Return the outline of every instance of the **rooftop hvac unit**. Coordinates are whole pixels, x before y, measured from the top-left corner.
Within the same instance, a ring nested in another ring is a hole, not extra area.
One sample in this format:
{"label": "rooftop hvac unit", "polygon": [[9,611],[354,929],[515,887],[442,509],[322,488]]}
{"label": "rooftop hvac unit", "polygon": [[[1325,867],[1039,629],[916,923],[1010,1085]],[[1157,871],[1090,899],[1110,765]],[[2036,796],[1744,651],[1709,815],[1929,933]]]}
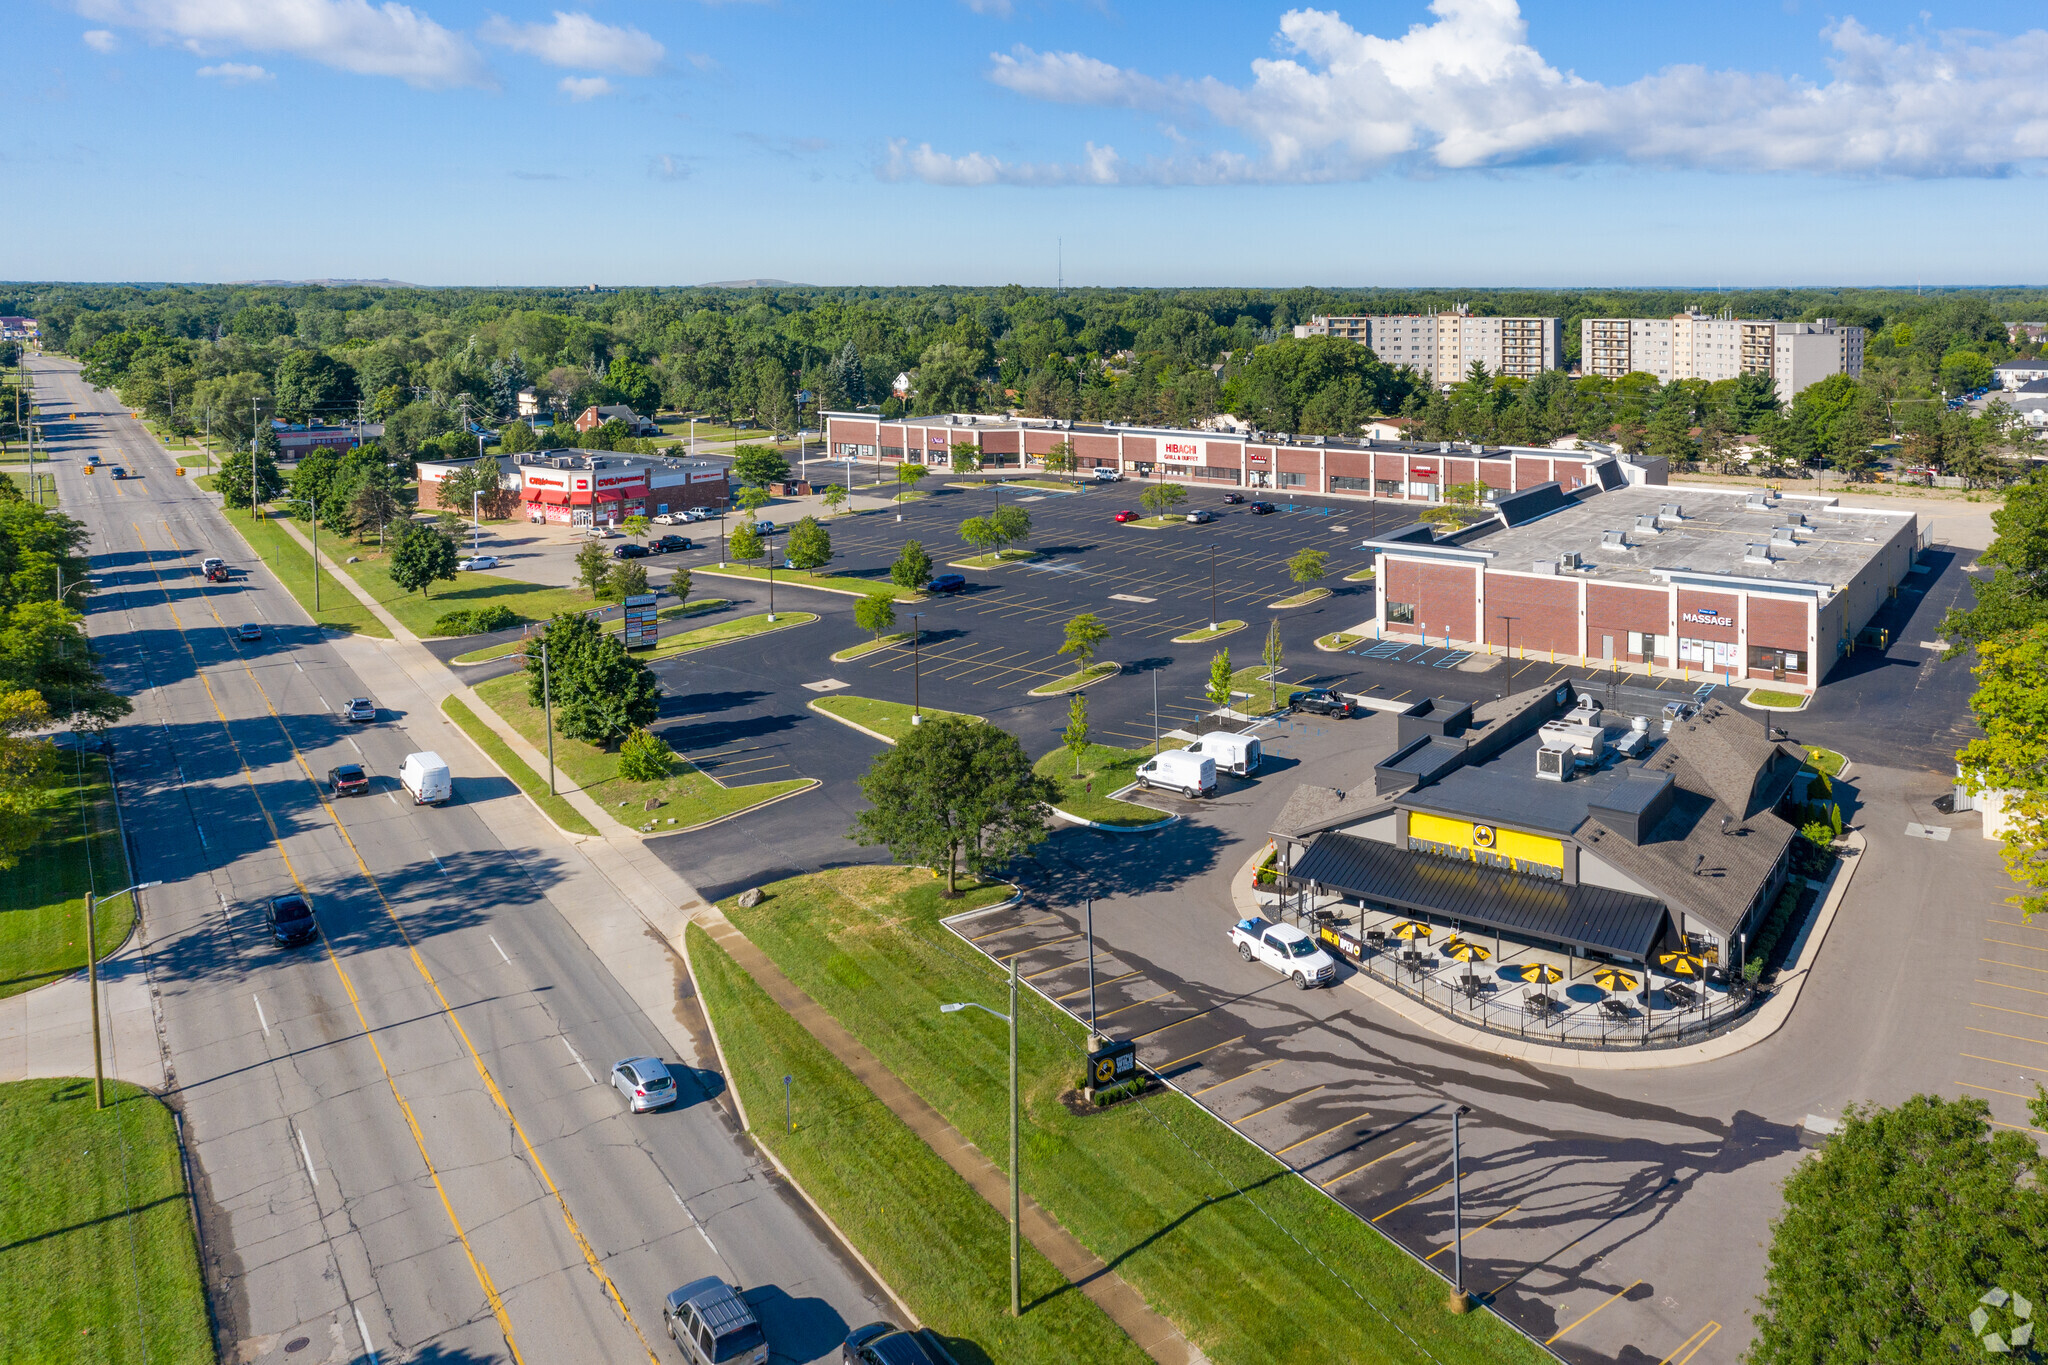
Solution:
{"label": "rooftop hvac unit", "polygon": [[1451,442],[1447,441],[1443,441],[1439,443],[1439,453],[1446,455],[1450,453],[1451,449]]}
{"label": "rooftop hvac unit", "polygon": [[1797,544],[1797,534],[1799,527],[1792,525],[1782,525],[1773,527],[1771,534],[1771,543],[1778,544],[1792,545]]}
{"label": "rooftop hvac unit", "polygon": [[1657,516],[1645,514],[1636,518],[1635,529],[1643,534],[1654,535],[1661,533]]}
{"label": "rooftop hvac unit", "polygon": [[1746,563],[1763,564],[1773,563],[1768,544],[1757,544],[1753,543],[1746,546],[1744,558]]}
{"label": "rooftop hvac unit", "polygon": [[1578,570],[1582,568],[1582,554],[1578,550],[1563,551],[1559,556],[1557,561],[1559,568],[1566,570]]}
{"label": "rooftop hvac unit", "polygon": [[1745,496],[1745,508],[1749,510],[1767,510],[1772,506],[1770,496],[1765,493],[1751,493]]}
{"label": "rooftop hvac unit", "polygon": [[1566,781],[1573,767],[1565,751],[1542,746],[1537,752],[1537,767],[1536,776],[1540,779],[1559,782]]}
{"label": "rooftop hvac unit", "polygon": [[1661,520],[1672,522],[1679,522],[1683,520],[1681,504],[1662,504],[1658,513]]}
{"label": "rooftop hvac unit", "polygon": [[1559,563],[1547,560],[1533,561],[1532,570],[1535,574],[1555,576],[1559,571]]}
{"label": "rooftop hvac unit", "polygon": [[1621,531],[1603,531],[1601,543],[1603,548],[1628,549],[1629,547],[1625,534]]}

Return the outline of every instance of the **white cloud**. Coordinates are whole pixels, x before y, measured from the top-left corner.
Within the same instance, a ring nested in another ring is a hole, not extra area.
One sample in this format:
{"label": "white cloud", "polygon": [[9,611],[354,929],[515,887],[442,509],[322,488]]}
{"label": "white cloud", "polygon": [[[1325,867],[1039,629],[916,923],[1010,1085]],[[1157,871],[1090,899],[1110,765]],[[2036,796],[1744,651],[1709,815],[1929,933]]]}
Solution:
{"label": "white cloud", "polygon": [[[2008,37],[1970,31],[1891,39],[1844,18],[1821,30],[1831,52],[1825,81],[1674,65],[1621,86],[1588,81],[1555,66],[1532,46],[1516,0],[1433,0],[1433,18],[1392,39],[1361,32],[1333,13],[1301,8],[1283,14],[1276,44],[1284,56],[1253,59],[1250,83],[1148,76],[1078,52],[993,55],[990,80],[1033,100],[1174,114],[1178,133],[1215,144],[1209,150],[1133,162],[1093,145],[1078,163],[1006,163],[974,151],[959,157],[894,143],[881,173],[949,184],[1315,182],[1360,179],[1392,168],[1419,171],[1610,163],[1734,172],[1774,171],[1853,176],[2000,176],[2048,162],[2048,29]],[[1190,134],[1188,120],[1207,120],[1210,132]]]}
{"label": "white cloud", "polygon": [[584,13],[555,12],[552,23],[517,24],[495,15],[484,23],[479,34],[486,42],[523,52],[556,66],[646,76],[659,70],[665,51],[664,45],[638,28],[607,25]]}
{"label": "white cloud", "polygon": [[118,38],[113,32],[103,29],[86,30],[82,35],[82,41],[95,52],[105,54],[113,52],[118,44]]}
{"label": "white cloud", "polygon": [[202,78],[217,79],[227,85],[243,85],[271,81],[275,79],[272,73],[258,65],[235,63],[222,63],[198,68],[196,74]]}
{"label": "white cloud", "polygon": [[396,77],[417,88],[488,87],[496,84],[471,43],[421,12],[393,0],[374,6],[366,0],[76,0],[78,12],[87,18],[144,31],[154,40],[176,42],[199,56],[240,50],[286,53],[352,73]]}
{"label": "white cloud", "polygon": [[606,77],[564,77],[558,84],[558,88],[572,100],[580,102],[615,93],[616,89]]}
{"label": "white cloud", "polygon": [[692,174],[692,168],[685,159],[671,154],[660,154],[651,159],[649,170],[651,175],[657,178],[668,180],[685,180]]}

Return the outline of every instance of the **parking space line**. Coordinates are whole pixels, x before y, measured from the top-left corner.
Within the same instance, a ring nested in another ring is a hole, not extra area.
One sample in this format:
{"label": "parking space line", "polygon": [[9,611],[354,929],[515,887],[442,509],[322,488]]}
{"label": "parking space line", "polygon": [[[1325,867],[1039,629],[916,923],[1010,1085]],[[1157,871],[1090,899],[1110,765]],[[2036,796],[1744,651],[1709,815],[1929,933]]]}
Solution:
{"label": "parking space line", "polygon": [[1686,1365],[1721,1329],[1722,1324],[1717,1321],[1710,1321],[1680,1344],[1672,1353],[1661,1360],[1657,1365]]}
{"label": "parking space line", "polygon": [[2034,1096],[2006,1090],[1959,1081],[1953,1081],[1950,1083],[1963,1087],[2028,1100],[2033,1100]]}
{"label": "parking space line", "polygon": [[[1095,988],[1099,989],[1140,975],[1141,971],[1135,970],[1113,978],[1095,983]],[[1084,986],[1077,989],[1052,998],[1056,1001],[1066,1000],[1075,996],[1086,994],[1090,987]]]}
{"label": "parking space line", "polygon": [[1519,1208],[1519,1204],[1511,1207],[1487,1222],[1467,1231],[1453,1243],[1448,1243],[1424,1258],[1425,1263],[1461,1244],[1463,1240],[1508,1216]]}
{"label": "parking space line", "polygon": [[1989,1120],[1990,1126],[2010,1128],[2042,1136],[2048,1136],[2048,1131],[2028,1126],[2023,1124],[2007,1123],[1996,1120]]}
{"label": "parking space line", "polygon": [[1265,1113],[1327,1088],[1327,1083],[1322,1083],[1283,1099],[1239,1118],[1227,1121],[1234,1126],[1244,1123]]}
{"label": "parking space line", "polygon": [[1400,1154],[1417,1145],[1420,1139],[1411,1141],[1392,1151],[1384,1153],[1321,1183],[1319,1188],[1328,1189],[1330,1185],[1334,1184],[1360,1172],[1381,1161]]}
{"label": "parking space line", "polygon": [[1974,1007],[1991,1009],[1996,1011],[2014,1014],[2032,1018],[2048,1020],[2048,1015],[2041,1014],[1978,1002],[1970,1002]]}
{"label": "parking space line", "polygon": [[1027,946],[996,960],[1006,962],[1030,952],[1082,938],[1082,934],[1075,933],[1064,937]]}
{"label": "parking space line", "polygon": [[2003,946],[2011,946],[2025,950],[2048,953],[2048,946],[2031,945],[1987,938],[1982,941]]}
{"label": "parking space line", "polygon": [[1081,965],[1079,959],[1063,961],[1053,966],[1022,975],[1019,980],[1031,980],[1037,976],[1051,973],[1072,966]]}
{"label": "parking space line", "polygon": [[1555,1333],[1543,1343],[1547,1347],[1553,1344],[1642,1283],[1639,1278],[1605,1299],[1597,1306]]}
{"label": "parking space line", "polygon": [[1165,998],[1174,994],[1173,990],[1169,989],[1154,996],[1140,1000],[1098,1016],[1098,1019],[1106,1019],[1131,1009]]}
{"label": "parking space line", "polygon": [[1243,1040],[1247,1035],[1241,1034],[1236,1037],[1217,1043],[1158,1067],[1151,1068],[1156,1072],[1170,1070],[1214,1050]]}
{"label": "parking space line", "polygon": [[1370,1221],[1375,1224],[1382,1219],[1411,1205],[1433,1194],[1450,1185],[1451,1180],[1447,1178],[1437,1185],[1374,1217]]}
{"label": "parking space line", "polygon": [[974,942],[979,942],[983,939],[1015,931],[1022,928],[1032,927],[1057,921],[1059,916],[1047,916],[1038,920],[1011,925],[972,937],[967,941]]}
{"label": "parking space line", "polygon": [[1276,1065],[1285,1058],[1276,1058],[1235,1076],[1224,1079],[1191,1093],[1191,1098],[1196,1098],[1213,1090],[1240,1080]]}
{"label": "parking space line", "polygon": [[1163,1025],[1127,1040],[1134,1042],[1141,1041],[1154,1035],[1193,1021],[1221,1009],[1223,1005],[1217,1005]]}
{"label": "parking space line", "polygon": [[1973,1054],[1963,1053],[1958,1055],[1968,1059],[1984,1061],[1992,1064],[2013,1066],[2026,1070],[2042,1071],[2048,1069],[2038,1065],[2021,1063],[2004,1059],[1994,1059]]}
{"label": "parking space line", "polygon": [[1974,1026],[1965,1026],[1967,1031],[1977,1032],[1992,1036],[1996,1036],[2016,1041],[2023,1041],[2038,1045],[2048,1046],[2048,1040],[2027,1037],[2020,1035],[2013,1035],[1991,1030],[1978,1028]]}
{"label": "parking space line", "polygon": [[[2019,990],[2030,993],[2048,995],[2048,991],[1981,979],[1976,979],[1975,983],[1999,988]],[[2029,970],[2048,975],[2048,968],[2031,967],[2015,963],[2007,963],[1992,959],[1980,959],[1984,964],[2008,966],[2020,970]]]}
{"label": "parking space line", "polygon": [[1998,920],[1988,920],[1986,923],[2006,927],[2017,927],[2039,932],[2048,933],[2048,925],[2035,925]]}
{"label": "parking space line", "polygon": [[1328,1128],[1274,1152],[1274,1156],[1283,1156],[1299,1147],[1307,1144],[1358,1121],[1370,1117],[1370,1111],[1361,1110]]}

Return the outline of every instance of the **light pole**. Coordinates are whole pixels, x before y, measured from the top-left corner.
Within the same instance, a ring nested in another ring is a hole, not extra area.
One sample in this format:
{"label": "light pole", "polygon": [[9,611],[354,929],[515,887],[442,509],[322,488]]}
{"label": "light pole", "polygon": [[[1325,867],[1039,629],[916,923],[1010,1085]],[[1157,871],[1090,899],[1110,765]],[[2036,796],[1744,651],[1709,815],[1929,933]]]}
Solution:
{"label": "light pole", "polygon": [[1471,1112],[1471,1105],[1460,1105],[1453,1112],[1453,1174],[1452,1178],[1454,1213],[1454,1278],[1455,1300],[1460,1312],[1465,1305],[1462,1271],[1461,1139],[1460,1121],[1463,1115]]}
{"label": "light pole", "polygon": [[1509,664],[1508,672],[1501,684],[1501,697],[1504,698],[1514,675],[1512,668],[1512,624],[1519,617],[1501,613],[1497,618],[1504,622],[1505,635],[1504,640],[1504,658]]}
{"label": "light pole", "polygon": [[[95,913],[95,895],[89,890],[84,899],[87,944],[89,1001],[92,1017],[92,1031],[95,1066],[95,1109],[104,1109],[104,1075],[102,1033],[100,1015],[97,964]],[[160,885],[161,881],[151,880],[131,886],[113,894],[106,899]]]}
{"label": "light pole", "polygon": [[1085,899],[1088,967],[1089,1024],[1091,1036],[1096,1033],[1097,1008],[1096,1003],[1093,942],[1092,927],[1092,895]]}
{"label": "light pole", "polygon": [[[544,723],[546,729],[550,795],[556,795],[556,780],[549,668],[546,642],[544,636],[537,642],[543,673]],[[505,657],[514,658],[532,658],[531,654],[522,651]]]}
{"label": "light pole", "polygon": [[920,621],[923,613],[908,613],[913,624],[914,684],[913,716],[912,721],[913,726],[921,724],[921,630]]}
{"label": "light pole", "polygon": [[[316,619],[320,609],[319,594],[320,574],[317,555],[317,505],[307,499],[286,498],[278,500],[288,503],[308,506],[312,523],[312,573],[314,593],[314,612]],[[253,481],[253,456],[252,458],[252,483]]]}
{"label": "light pole", "polygon": [[1009,997],[1009,1014],[1004,1014],[974,1002],[944,1004],[940,1008],[943,1013],[954,1013],[970,1007],[984,1010],[1009,1024],[1009,1087],[1010,1109],[1009,1135],[1010,1251],[1010,1288],[1012,1317],[1021,1317],[1019,1151],[1018,1055],[1017,1011],[1018,981],[1016,957],[1010,958]]}
{"label": "light pole", "polygon": [[1215,602],[1216,592],[1216,573],[1215,548],[1212,534],[1211,543],[1211,582],[1209,623],[1208,628],[1213,633],[1217,628],[1217,615]]}
{"label": "light pole", "polygon": [[[259,412],[259,400],[252,400],[251,479],[251,501],[252,523],[258,519],[259,512],[257,493],[257,462],[260,434],[258,430]],[[317,592],[317,567],[315,580]]]}
{"label": "light pole", "polygon": [[768,604],[767,621],[773,623],[776,619],[774,600],[774,584],[775,554],[770,536],[762,536],[767,569],[768,593]]}
{"label": "light pole", "polygon": [[480,519],[480,506],[481,490],[473,490],[472,496],[473,506],[473,555],[480,552],[481,526]]}

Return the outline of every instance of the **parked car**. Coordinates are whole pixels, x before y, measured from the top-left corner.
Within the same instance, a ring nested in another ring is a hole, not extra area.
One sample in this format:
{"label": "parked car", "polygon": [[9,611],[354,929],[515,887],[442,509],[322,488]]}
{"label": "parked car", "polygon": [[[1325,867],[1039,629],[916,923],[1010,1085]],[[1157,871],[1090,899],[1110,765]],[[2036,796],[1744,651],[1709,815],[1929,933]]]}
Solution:
{"label": "parked car", "polygon": [[1274,504],[1262,501],[1256,501],[1249,504],[1247,510],[1254,515],[1265,515],[1275,513],[1277,509]]}
{"label": "parked car", "polygon": [[937,1360],[926,1348],[921,1338],[914,1333],[902,1330],[887,1322],[874,1322],[856,1329],[848,1335],[842,1346],[841,1365],[938,1365]]}
{"label": "parked car", "polygon": [[1129,509],[1122,509],[1115,512],[1113,520],[1117,523],[1122,524],[1138,519],[1139,513]]}
{"label": "parked car", "polygon": [[1227,492],[1222,495],[1222,500],[1225,504],[1240,505],[1245,502],[1245,498],[1243,494],[1234,492]]}
{"label": "parked car", "polygon": [[353,722],[374,722],[377,718],[377,709],[375,703],[367,697],[356,697],[348,700],[344,709],[345,718]]}
{"label": "parked car", "polygon": [[667,534],[649,544],[650,551],[656,554],[687,551],[694,549],[694,544],[688,537],[672,534]]}
{"label": "parked car", "polygon": [[613,548],[611,552],[612,558],[624,560],[646,557],[650,552],[647,546],[634,542],[627,542]]}
{"label": "parked car", "polygon": [[1092,475],[1095,482],[1106,483],[1121,481],[1122,476],[1117,469],[1106,466],[1095,466]]}
{"label": "parked car", "polygon": [[952,573],[934,576],[926,587],[929,593],[955,593],[963,591],[967,585],[963,575]]}
{"label": "parked car", "polygon": [[681,523],[688,524],[713,519],[715,513],[703,508],[690,508],[683,511],[680,515]]}
{"label": "parked car", "polygon": [[771,520],[759,520],[752,524],[753,531],[758,535],[769,535],[775,533],[777,525]]}
{"label": "parked car", "polygon": [[243,623],[236,628],[235,635],[236,640],[247,642],[260,641],[263,636],[263,629],[259,623]]}
{"label": "parked car", "polygon": [[1206,524],[1215,521],[1214,513],[1206,509],[1196,509],[1186,513],[1185,520],[1187,524]]}
{"label": "parked car", "polygon": [[620,532],[614,527],[594,525],[586,529],[585,534],[594,539],[604,539],[619,538]]}
{"label": "parked car", "polygon": [[494,555],[485,554],[472,556],[458,560],[458,570],[463,571],[479,571],[497,568],[500,560]]}
{"label": "parked car", "polygon": [[317,925],[309,901],[299,894],[289,894],[271,899],[266,906],[266,921],[273,940],[279,947],[290,947],[310,940],[317,935]]}
{"label": "parked car", "polygon": [[679,518],[676,514],[664,513],[658,513],[651,518],[652,523],[662,525],[678,524]]}
{"label": "parked car", "polygon": [[1298,988],[1305,990],[1318,986],[1334,985],[1337,978],[1337,963],[1306,931],[1292,925],[1271,924],[1260,918],[1254,917],[1234,923],[1228,935],[1244,961],[1259,961],[1294,981]]}
{"label": "parked car", "polygon": [[669,1334],[692,1365],[765,1365],[769,1354],[765,1334],[752,1310],[735,1289],[716,1277],[704,1277],[679,1287],[664,1298],[662,1317]]}
{"label": "parked car", "polygon": [[1357,708],[1350,700],[1329,689],[1317,688],[1295,694],[1292,705],[1295,710],[1325,715],[1337,718],[1347,718],[1356,714]]}
{"label": "parked car", "polygon": [[328,778],[330,794],[334,796],[369,795],[370,783],[367,774],[360,764],[344,764],[329,769]]}
{"label": "parked car", "polygon": [[673,1078],[659,1058],[641,1057],[622,1060],[614,1066],[611,1073],[611,1085],[626,1097],[631,1112],[639,1113],[671,1103],[678,1097]]}

